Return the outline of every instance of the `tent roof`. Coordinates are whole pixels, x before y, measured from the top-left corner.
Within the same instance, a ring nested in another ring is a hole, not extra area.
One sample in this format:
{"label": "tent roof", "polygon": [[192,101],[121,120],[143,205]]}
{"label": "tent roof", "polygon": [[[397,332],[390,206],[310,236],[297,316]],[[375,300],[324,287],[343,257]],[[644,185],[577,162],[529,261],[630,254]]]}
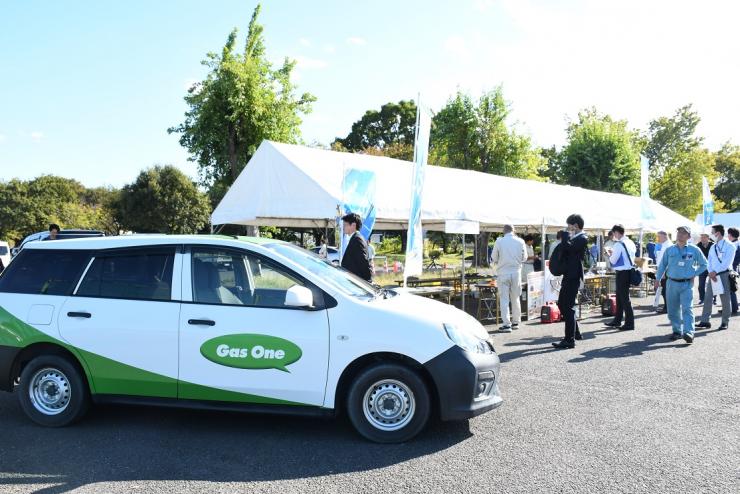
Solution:
{"label": "tent roof", "polygon": [[[413,163],[384,157],[324,150],[302,146],[264,141],[212,214],[212,224],[266,225],[294,227],[316,227],[333,226],[339,205],[342,201],[342,183],[345,170],[352,168],[373,170],[376,174],[376,230],[405,229],[408,221]],[[564,226],[566,217],[572,213],[580,213],[584,218],[588,230],[607,230],[619,222],[629,230],[656,231],[694,223],[654,201],[649,201],[656,219],[641,221],[641,201],[638,197],[500,176],[467,170],[430,166],[426,170],[422,204],[422,224],[425,229],[443,231],[445,220],[463,219],[481,222],[481,230],[498,230],[506,223],[540,230],[542,225],[555,228]]]}
{"label": "tent roof", "polygon": [[[730,227],[740,228],[740,212],[734,212],[732,213],[714,213],[713,218],[713,225],[717,225],[719,224],[723,225],[726,229]],[[702,225],[703,223],[703,214],[698,214],[695,220],[697,224]],[[712,226],[707,226],[702,229],[708,232]]]}

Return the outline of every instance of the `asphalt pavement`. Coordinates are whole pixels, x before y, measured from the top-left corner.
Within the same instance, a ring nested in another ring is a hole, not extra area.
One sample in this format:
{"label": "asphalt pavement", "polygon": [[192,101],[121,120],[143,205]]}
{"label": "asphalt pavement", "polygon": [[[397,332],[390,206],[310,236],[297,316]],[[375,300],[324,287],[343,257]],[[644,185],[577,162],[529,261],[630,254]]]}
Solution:
{"label": "asphalt pavement", "polygon": [[694,345],[667,341],[671,330],[666,317],[640,307],[636,298],[636,331],[621,332],[601,325],[608,319],[592,315],[580,322],[584,338],[574,350],[554,350],[550,345],[562,336],[563,324],[525,323],[511,334],[492,333],[503,364],[501,386],[505,401],[503,407],[466,422],[433,424],[414,441],[396,446],[367,443],[355,434],[346,420],[306,419],[138,407],[96,407],[80,424],[64,429],[44,429],[31,424],[24,416],[13,394],[0,393],[0,493],[131,492],[385,493],[560,492],[594,493],[683,492],[740,493],[740,317],[732,317],[729,330],[716,331],[720,319],[712,317],[713,329],[698,331]]}

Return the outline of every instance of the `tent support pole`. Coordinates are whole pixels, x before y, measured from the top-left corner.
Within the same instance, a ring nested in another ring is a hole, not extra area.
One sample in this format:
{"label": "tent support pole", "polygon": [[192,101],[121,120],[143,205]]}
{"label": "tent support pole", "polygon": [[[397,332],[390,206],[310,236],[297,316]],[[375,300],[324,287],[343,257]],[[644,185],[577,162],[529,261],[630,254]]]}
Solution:
{"label": "tent support pole", "polygon": [[465,309],[465,233],[462,236],[462,258],[461,281],[461,309],[464,313]]}
{"label": "tent support pole", "polygon": [[545,267],[544,264],[545,255],[545,251],[546,229],[544,216],[542,221],[541,228],[541,251],[540,253],[541,265],[544,272]]}

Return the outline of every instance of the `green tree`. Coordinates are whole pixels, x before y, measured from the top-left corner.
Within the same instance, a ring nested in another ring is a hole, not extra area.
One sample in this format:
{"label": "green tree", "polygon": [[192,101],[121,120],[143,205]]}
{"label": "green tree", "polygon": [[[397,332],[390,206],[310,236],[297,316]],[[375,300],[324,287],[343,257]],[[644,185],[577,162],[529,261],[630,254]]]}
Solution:
{"label": "green tree", "polygon": [[113,234],[118,231],[113,222],[110,201],[104,199],[102,190],[106,190],[106,194],[115,194],[114,189],[87,189],[76,180],[50,175],[43,175],[29,181],[13,180],[6,183],[0,183],[0,237],[18,241],[30,233],[46,230],[50,223],[57,223],[63,228],[100,229]]}
{"label": "green tree", "polygon": [[540,171],[545,162],[538,150],[533,148],[528,137],[519,134],[507,124],[510,114],[510,105],[504,100],[502,87],[498,87],[492,91],[484,93],[476,103],[469,95],[458,92],[434,118],[431,140],[432,146],[431,160],[436,164],[444,166],[467,169],[513,177],[532,179],[540,179]]}
{"label": "green tree", "polygon": [[[697,149],[687,152],[682,152],[672,159],[672,164],[666,168],[661,177],[652,181],[651,186],[651,197],[657,200],[667,207],[687,217],[692,219],[702,211],[702,177],[706,176],[710,184],[714,182],[717,175],[715,168],[715,155],[705,149]],[[721,202],[716,205],[722,207]]]}
{"label": "green tree", "polygon": [[634,195],[639,194],[640,171],[638,141],[636,133],[627,129],[627,121],[616,121],[607,115],[600,114],[594,107],[578,113],[578,122],[571,123],[567,130],[568,141],[562,152],[562,156],[559,165],[559,182],[595,190],[624,193]]}
{"label": "green tree", "polygon": [[[458,91],[434,117],[431,139],[432,150],[430,154],[430,161],[439,165],[478,171],[513,177],[541,180],[540,173],[546,161],[537,149],[533,148],[528,137],[519,134],[507,123],[510,116],[510,105],[505,101],[502,88],[498,87],[492,91],[484,93],[476,102],[468,95]],[[476,237],[478,264],[488,265],[487,247],[490,239],[490,233],[481,233]]]}
{"label": "green tree", "polygon": [[401,100],[397,103],[390,102],[381,106],[380,111],[368,110],[363,117],[352,125],[351,132],[344,138],[336,138],[332,148],[354,152],[366,152],[370,154],[396,157],[409,160],[413,158],[413,146],[415,135],[415,129],[417,108],[414,101]]}
{"label": "green tree", "polygon": [[306,92],[298,98],[290,78],[296,62],[286,58],[281,67],[274,70],[266,58],[262,26],[257,21],[260,8],[259,4],[254,10],[249,26],[244,50],[240,54],[236,50],[237,28],[231,32],[220,54],[210,53],[202,63],[211,70],[206,78],[189,89],[184,99],[188,106],[184,122],[167,132],[180,134],[180,144],[190,152],[190,160],[198,163],[201,183],[208,188],[213,204],[219,201],[255,152],[260,143],[266,139],[289,143],[300,142],[301,115],[310,112],[315,97]]}
{"label": "green tree", "polygon": [[699,114],[692,110],[691,104],[678,108],[673,117],[660,117],[650,122],[648,130],[642,138],[644,144],[643,155],[650,161],[651,177],[660,178],[668,167],[679,163],[682,156],[698,149],[702,142],[702,138],[695,136],[695,132],[700,120]]}
{"label": "green tree", "polygon": [[140,233],[160,233],[181,234],[196,233],[202,230],[208,225],[211,208],[208,199],[189,178],[176,168],[169,166],[158,166],[142,171],[134,182],[123,187],[116,203],[116,218],[123,228]]}
{"label": "green tree", "polygon": [[715,168],[719,176],[714,189],[714,194],[718,200],[724,204],[723,210],[729,212],[740,211],[740,146],[733,145],[728,142],[724,144],[720,151],[717,152],[715,156],[716,163]]}

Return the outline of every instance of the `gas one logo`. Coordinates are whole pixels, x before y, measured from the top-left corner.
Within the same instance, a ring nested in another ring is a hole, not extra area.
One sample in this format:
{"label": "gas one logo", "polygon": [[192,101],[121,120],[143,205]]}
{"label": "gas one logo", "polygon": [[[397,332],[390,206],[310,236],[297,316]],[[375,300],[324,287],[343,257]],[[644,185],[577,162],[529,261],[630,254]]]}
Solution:
{"label": "gas one logo", "polygon": [[214,338],[204,342],[200,349],[201,354],[208,360],[217,364],[240,369],[277,369],[289,373],[287,366],[299,360],[302,355],[301,349],[290,341],[282,338],[258,334],[232,334]]}

